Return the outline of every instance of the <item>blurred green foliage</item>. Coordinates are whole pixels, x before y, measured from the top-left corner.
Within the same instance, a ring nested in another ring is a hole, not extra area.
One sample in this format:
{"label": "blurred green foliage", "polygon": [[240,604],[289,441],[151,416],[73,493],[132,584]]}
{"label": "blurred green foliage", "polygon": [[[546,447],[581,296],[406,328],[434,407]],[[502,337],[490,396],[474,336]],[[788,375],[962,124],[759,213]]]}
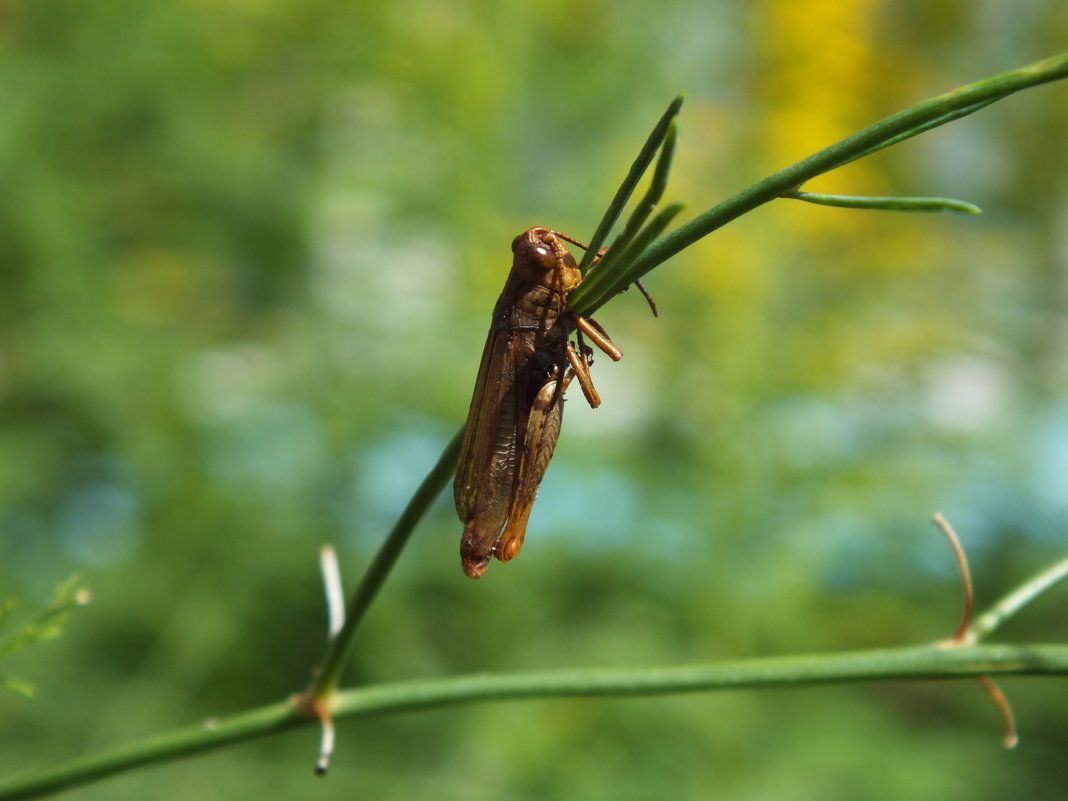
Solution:
{"label": "blurred green foliage", "polygon": [[[57,587],[49,604],[28,614],[22,613],[19,619],[14,619],[18,611],[15,599],[0,600],[0,661],[26,648],[61,635],[68,621],[69,612],[77,606],[86,604],[92,599],[89,590],[83,587],[79,576],[73,575]],[[32,698],[37,688],[30,682],[20,677],[6,674],[0,668],[0,687]]]}
{"label": "blurred green foliage", "polygon": [[[12,656],[11,669],[39,686],[36,700],[0,694],[0,772],[19,769],[281,697],[304,686],[326,632],[315,556],[322,541],[335,541],[351,583],[465,414],[490,310],[506,274],[512,236],[537,223],[586,238],[652,123],[672,95],[688,92],[670,199],[685,199],[693,212],[911,102],[1063,49],[1064,3],[696,2],[341,3],[0,0],[0,595],[43,604],[57,579],[79,570],[96,600],[59,641]],[[1041,87],[813,183],[813,192],[958,196],[984,208],[982,218],[898,215],[778,203],[745,217],[648,277],[662,314],[654,321],[636,292],[620,297],[597,315],[627,356],[594,369],[604,406],[594,413],[573,400],[519,560],[470,583],[458,569],[459,526],[447,497],[425,521],[362,631],[347,682],[560,665],[637,665],[905,643],[947,637],[956,625],[958,586],[951,554],[926,519],[941,508],[969,547],[982,605],[1063,550],[1068,497],[1068,260],[1065,238],[1068,87]],[[895,685],[669,699],[500,704],[341,725],[332,777],[312,783],[315,738],[308,731],[138,773],[77,792],[81,799],[244,797],[561,798],[967,799],[1054,796],[1063,785],[1068,693],[1062,682],[1006,681],[1021,724],[1021,749],[1002,753],[997,715],[975,683]],[[1045,598],[1002,633],[1019,641],[1063,636],[1063,594]]]}

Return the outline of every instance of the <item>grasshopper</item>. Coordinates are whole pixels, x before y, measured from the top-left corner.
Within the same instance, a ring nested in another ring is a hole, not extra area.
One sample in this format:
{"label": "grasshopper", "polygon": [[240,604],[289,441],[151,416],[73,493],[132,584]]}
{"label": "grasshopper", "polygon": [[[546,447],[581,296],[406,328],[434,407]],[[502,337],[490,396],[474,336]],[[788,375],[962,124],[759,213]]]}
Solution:
{"label": "grasshopper", "polygon": [[[519,555],[533,502],[558,440],[562,420],[564,393],[572,378],[577,379],[589,405],[595,409],[601,402],[589,374],[592,351],[585,343],[584,336],[616,362],[623,356],[598,324],[575,313],[567,305],[567,294],[579,285],[583,277],[564,241],[583,247],[582,243],[543,227],[533,227],[512,240],[513,265],[495,307],[474,390],[454,484],[457,513],[465,526],[460,545],[462,568],[468,577],[479,578],[493,556],[505,562]],[[577,347],[570,342],[571,331],[576,331]]]}

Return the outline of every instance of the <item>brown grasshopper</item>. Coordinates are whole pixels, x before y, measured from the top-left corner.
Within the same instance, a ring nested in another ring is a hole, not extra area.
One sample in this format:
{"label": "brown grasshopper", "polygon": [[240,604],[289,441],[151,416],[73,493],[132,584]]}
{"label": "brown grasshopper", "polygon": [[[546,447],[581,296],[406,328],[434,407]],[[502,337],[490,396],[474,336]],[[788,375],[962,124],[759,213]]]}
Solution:
{"label": "brown grasshopper", "polygon": [[[508,279],[495,307],[474,390],[454,484],[455,503],[460,520],[465,524],[460,546],[463,571],[471,578],[481,577],[492,557],[505,562],[519,555],[533,502],[559,437],[565,391],[572,378],[576,378],[591,408],[601,404],[589,374],[592,351],[584,342],[584,335],[615,361],[623,355],[596,323],[576,314],[567,306],[567,294],[579,285],[583,277],[564,240],[585,248],[580,242],[543,227],[533,227],[512,240],[513,262]],[[578,348],[569,341],[572,329],[577,333]]]}

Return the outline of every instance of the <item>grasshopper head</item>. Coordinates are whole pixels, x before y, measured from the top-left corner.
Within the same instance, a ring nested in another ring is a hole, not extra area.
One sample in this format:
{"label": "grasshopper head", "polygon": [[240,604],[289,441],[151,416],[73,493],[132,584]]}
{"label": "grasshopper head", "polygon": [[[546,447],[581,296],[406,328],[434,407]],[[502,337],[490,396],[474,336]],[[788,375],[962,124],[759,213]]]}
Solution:
{"label": "grasshopper head", "polygon": [[564,293],[569,292],[578,286],[582,277],[575,260],[557,233],[544,227],[533,227],[514,239],[512,245],[514,255],[513,268],[528,281]]}

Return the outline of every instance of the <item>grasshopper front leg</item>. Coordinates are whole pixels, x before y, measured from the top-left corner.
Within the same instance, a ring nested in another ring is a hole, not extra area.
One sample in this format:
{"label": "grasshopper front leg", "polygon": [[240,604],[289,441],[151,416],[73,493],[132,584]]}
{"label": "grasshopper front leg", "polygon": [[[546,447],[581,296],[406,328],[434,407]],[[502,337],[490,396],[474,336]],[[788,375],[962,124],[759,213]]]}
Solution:
{"label": "grasshopper front leg", "polygon": [[567,346],[567,356],[573,376],[578,380],[581,389],[590,407],[595,409],[600,405],[601,400],[593,384],[589,371],[589,361],[586,355],[582,350],[582,344],[577,351],[569,341]]}
{"label": "grasshopper front leg", "polygon": [[584,344],[583,335],[588,336],[595,345],[615,361],[621,359],[623,354],[596,322],[578,315],[573,315],[572,320],[578,341],[577,350],[569,341],[566,346],[568,362],[574,375],[578,380],[583,393],[591,408],[597,408],[601,402],[590,375],[589,369],[591,361],[587,354],[592,352]]}
{"label": "grasshopper front leg", "polygon": [[589,337],[594,344],[614,361],[619,361],[623,355],[620,349],[615,345],[601,326],[591,319],[582,317],[574,314],[572,321],[576,330]]}

